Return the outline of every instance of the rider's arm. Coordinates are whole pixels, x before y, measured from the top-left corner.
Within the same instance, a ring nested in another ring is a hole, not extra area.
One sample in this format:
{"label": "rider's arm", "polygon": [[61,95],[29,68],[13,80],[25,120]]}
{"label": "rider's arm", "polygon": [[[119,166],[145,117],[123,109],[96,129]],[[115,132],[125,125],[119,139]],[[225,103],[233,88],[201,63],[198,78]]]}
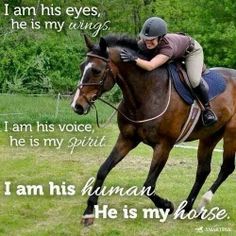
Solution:
{"label": "rider's arm", "polygon": [[171,58],[163,54],[159,54],[154,57],[154,58],[149,61],[138,58],[135,60],[137,65],[142,68],[148,71],[151,71],[162,65],[168,61]]}

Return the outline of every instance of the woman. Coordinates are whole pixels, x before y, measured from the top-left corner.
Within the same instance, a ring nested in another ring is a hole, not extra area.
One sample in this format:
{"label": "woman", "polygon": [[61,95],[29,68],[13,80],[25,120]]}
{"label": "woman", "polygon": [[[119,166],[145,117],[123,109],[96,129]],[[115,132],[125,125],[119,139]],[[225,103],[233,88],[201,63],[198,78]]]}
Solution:
{"label": "woman", "polygon": [[148,71],[154,70],[156,68],[162,65],[170,60],[174,60],[184,58],[187,72],[188,76],[194,92],[206,109],[202,113],[203,126],[210,126],[217,122],[217,118],[215,114],[210,107],[208,95],[208,91],[201,80],[201,76],[203,65],[204,58],[203,53],[202,47],[197,41],[186,35],[181,34],[167,33],[167,26],[166,22],[162,19],[158,17],[152,17],[145,21],[145,22],[140,33],[140,39],[139,44],[140,48],[149,51],[153,55],[151,60],[145,60],[137,57],[137,56],[126,50],[122,50],[121,57],[124,62],[129,62],[133,61],[140,67]]}

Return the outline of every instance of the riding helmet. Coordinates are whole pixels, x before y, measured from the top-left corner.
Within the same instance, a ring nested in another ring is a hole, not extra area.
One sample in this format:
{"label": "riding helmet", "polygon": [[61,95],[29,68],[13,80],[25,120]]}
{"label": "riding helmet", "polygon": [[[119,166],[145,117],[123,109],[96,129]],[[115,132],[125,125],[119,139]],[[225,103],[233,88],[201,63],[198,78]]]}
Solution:
{"label": "riding helmet", "polygon": [[152,17],[148,19],[144,22],[142,29],[140,33],[140,37],[145,40],[145,39],[150,40],[151,40],[155,38],[164,36],[167,32],[167,23],[162,19],[158,17]]}

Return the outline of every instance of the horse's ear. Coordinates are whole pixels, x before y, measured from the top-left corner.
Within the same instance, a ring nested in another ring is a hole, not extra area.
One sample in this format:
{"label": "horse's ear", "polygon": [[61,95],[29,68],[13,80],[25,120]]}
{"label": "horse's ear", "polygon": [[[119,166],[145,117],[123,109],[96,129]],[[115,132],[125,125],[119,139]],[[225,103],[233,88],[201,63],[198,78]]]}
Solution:
{"label": "horse's ear", "polygon": [[94,46],[94,45],[89,37],[85,34],[84,35],[83,34],[86,45],[89,50],[92,50]]}
{"label": "horse's ear", "polygon": [[106,40],[102,37],[101,36],[99,44],[100,48],[100,49],[102,52],[106,52],[107,48],[107,44]]}

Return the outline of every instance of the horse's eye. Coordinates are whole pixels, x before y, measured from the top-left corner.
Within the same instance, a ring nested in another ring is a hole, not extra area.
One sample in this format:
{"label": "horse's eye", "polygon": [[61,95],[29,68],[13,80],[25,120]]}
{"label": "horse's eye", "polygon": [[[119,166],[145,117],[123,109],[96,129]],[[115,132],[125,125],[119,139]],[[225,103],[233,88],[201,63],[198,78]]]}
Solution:
{"label": "horse's eye", "polygon": [[96,68],[92,68],[92,70],[93,74],[98,75],[101,73],[101,70]]}

